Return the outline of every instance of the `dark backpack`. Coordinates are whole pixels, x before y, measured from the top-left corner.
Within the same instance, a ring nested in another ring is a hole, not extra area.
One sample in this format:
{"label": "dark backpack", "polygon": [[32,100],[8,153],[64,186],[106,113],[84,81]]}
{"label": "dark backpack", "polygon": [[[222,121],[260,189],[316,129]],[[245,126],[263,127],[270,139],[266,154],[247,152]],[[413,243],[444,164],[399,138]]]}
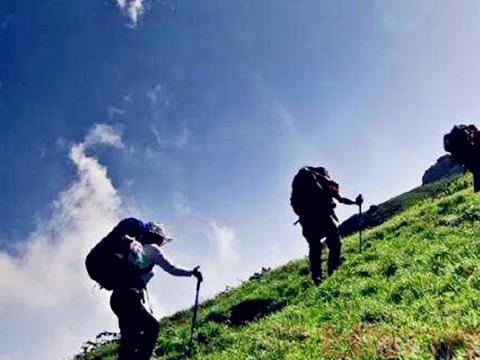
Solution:
{"label": "dark backpack", "polygon": [[476,141],[478,130],[474,125],[456,125],[450,132],[444,136],[444,150],[450,153],[455,160],[459,162],[464,164],[470,160],[473,151],[476,147]]}
{"label": "dark backpack", "polygon": [[90,277],[102,287],[108,290],[112,290],[125,284],[132,277],[128,262],[128,256],[132,240],[126,239],[109,234],[98,243],[89,253],[86,258],[85,263],[87,271]]}
{"label": "dark backpack", "polygon": [[328,180],[320,175],[315,173],[309,167],[303,167],[298,171],[293,180],[292,185],[292,190],[290,200],[291,205],[295,213],[300,217],[307,216],[311,214],[330,213],[333,208],[333,201],[326,188]]}

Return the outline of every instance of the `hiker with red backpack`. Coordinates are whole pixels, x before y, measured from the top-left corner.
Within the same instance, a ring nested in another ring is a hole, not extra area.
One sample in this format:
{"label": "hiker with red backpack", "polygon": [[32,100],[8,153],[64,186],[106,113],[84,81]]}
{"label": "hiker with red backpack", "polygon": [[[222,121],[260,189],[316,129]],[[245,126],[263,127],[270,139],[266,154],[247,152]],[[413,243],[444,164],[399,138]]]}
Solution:
{"label": "hiker with red backpack", "polygon": [[475,125],[455,125],[449,134],[444,135],[444,149],[451,154],[452,158],[458,163],[462,164],[466,170],[470,170],[473,176],[474,184],[474,191],[476,192],[480,191],[480,132]]}
{"label": "hiker with red backpack", "polygon": [[144,223],[136,218],[128,218],[123,220],[104,238],[91,250],[86,259],[86,267],[91,278],[99,283],[101,287],[112,291],[110,302],[111,308],[118,318],[121,336],[118,353],[118,360],[149,360],[153,352],[159,331],[159,325],[157,320],[145,306],[146,285],[154,275],[153,271],[155,264],[174,276],[195,276],[199,284],[203,279],[198,266],[191,270],[187,270],[174,265],[163,255],[160,247],[171,241],[163,226],[152,222]]}
{"label": "hiker with red backpack", "polygon": [[339,185],[331,179],[326,169],[322,167],[315,167],[307,166],[300,169],[294,178],[292,185],[291,204],[294,211],[299,217],[298,221],[302,226],[303,234],[309,245],[309,257],[312,280],[318,285],[322,280],[321,258],[322,244],[322,239],[326,238],[326,244],[329,249],[328,264],[328,274],[331,275],[337,268],[340,264],[341,248],[341,240],[338,231],[337,223],[338,219],[334,211],[336,205],[335,201],[348,205],[360,205],[364,202],[362,196],[358,195],[355,201],[341,196],[339,190]]}

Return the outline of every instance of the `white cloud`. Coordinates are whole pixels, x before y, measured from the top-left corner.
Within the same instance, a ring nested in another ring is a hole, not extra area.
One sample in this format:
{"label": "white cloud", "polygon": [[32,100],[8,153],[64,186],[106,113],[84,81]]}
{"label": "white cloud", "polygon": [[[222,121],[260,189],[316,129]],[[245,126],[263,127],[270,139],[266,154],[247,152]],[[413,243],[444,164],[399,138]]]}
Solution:
{"label": "white cloud", "polygon": [[111,105],[107,107],[107,112],[109,120],[113,120],[114,118],[119,117],[125,115],[126,111],[125,110],[120,108],[113,105]]}
{"label": "white cloud", "polygon": [[129,18],[130,22],[130,26],[133,27],[137,26],[141,16],[142,16],[145,11],[145,0],[115,0],[116,4],[121,11],[125,15]]}
{"label": "white cloud", "polygon": [[230,227],[224,225],[220,225],[215,222],[211,222],[209,225],[209,234],[210,238],[214,243],[214,249],[216,249],[216,259],[219,263],[221,265],[231,264],[233,260],[234,261],[238,260],[237,252],[235,251],[236,235],[234,229]]}
{"label": "white cloud", "polygon": [[[154,119],[156,124],[163,122],[167,119],[169,110],[174,99],[173,93],[164,87],[161,83],[157,83],[154,87],[147,91],[145,95],[149,102],[153,119]],[[150,128],[160,149],[166,149],[168,148],[178,150],[184,150],[190,143],[192,138],[192,134],[185,121],[183,122],[177,134],[173,134],[169,131],[168,137],[164,135],[158,128],[153,125]]]}
{"label": "white cloud", "polygon": [[134,24],[137,24],[140,16],[143,14],[144,10],[144,0],[132,0],[128,8],[128,14],[130,18]]}
{"label": "white cloud", "polygon": [[238,247],[239,241],[235,229],[232,227],[207,218],[201,214],[195,213],[193,210],[190,214],[190,220],[184,224],[190,227],[195,231],[185,238],[196,243],[196,251],[192,253],[186,253],[187,261],[182,260],[181,263],[192,264],[199,263],[206,281],[202,285],[202,298],[210,298],[220,291],[224,290],[227,285],[231,286],[236,285],[248,276],[253,270],[248,262],[241,261],[240,250]]}
{"label": "white cloud", "polygon": [[150,127],[153,134],[158,145],[161,149],[172,148],[176,150],[184,150],[190,142],[192,136],[191,132],[185,123],[183,123],[181,129],[179,133],[168,137],[163,137],[158,130],[154,126]]}
{"label": "white cloud", "polygon": [[171,104],[172,100],[172,94],[166,90],[164,86],[160,82],[151,89],[146,92],[146,96],[150,103],[151,108],[153,115],[156,120],[164,118]]}
{"label": "white cloud", "polygon": [[[50,359],[70,355],[79,350],[81,343],[107,327],[114,327],[114,318],[108,309],[107,294],[99,291],[92,293],[93,282],[89,279],[84,268],[84,259],[89,249],[116,224],[120,217],[120,199],[107,174],[107,170],[94,157],[87,155],[86,151],[97,145],[105,145],[119,148],[123,146],[120,132],[109,125],[97,124],[88,133],[83,142],[73,145],[70,150],[70,158],[77,170],[76,180],[54,201],[50,218],[40,224],[24,243],[20,257],[12,257],[0,251],[0,315],[2,319],[0,326],[0,336],[3,344],[0,350],[0,358],[29,359]],[[22,342],[26,337],[29,343],[25,346]]]}
{"label": "white cloud", "polygon": [[123,144],[119,130],[109,125],[103,124],[95,124],[86,137],[83,143],[79,144],[79,146],[85,148],[97,145],[108,145],[117,148],[122,148]]}

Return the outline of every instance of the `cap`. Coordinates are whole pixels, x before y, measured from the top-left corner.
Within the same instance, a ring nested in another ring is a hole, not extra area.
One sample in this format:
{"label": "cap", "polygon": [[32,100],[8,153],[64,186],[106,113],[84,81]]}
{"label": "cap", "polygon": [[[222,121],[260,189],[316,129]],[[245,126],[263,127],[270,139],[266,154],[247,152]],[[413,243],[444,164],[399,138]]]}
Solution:
{"label": "cap", "polygon": [[149,234],[163,238],[166,243],[169,242],[173,240],[163,224],[159,224],[152,222],[147,222],[145,225],[145,232]]}
{"label": "cap", "polygon": [[328,171],[327,172],[326,168],[322,167],[313,167],[313,171],[323,176],[329,176]]}

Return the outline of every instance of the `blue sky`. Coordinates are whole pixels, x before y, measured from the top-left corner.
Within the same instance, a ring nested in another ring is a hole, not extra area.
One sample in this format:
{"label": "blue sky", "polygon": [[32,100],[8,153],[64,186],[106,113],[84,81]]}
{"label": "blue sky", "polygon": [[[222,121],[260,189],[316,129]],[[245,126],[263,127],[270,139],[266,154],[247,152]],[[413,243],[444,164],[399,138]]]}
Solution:
{"label": "blue sky", "polygon": [[[116,330],[115,320],[108,310],[107,294],[93,294],[82,263],[86,251],[123,216],[133,215],[166,223],[177,240],[166,249],[173,259],[187,266],[201,264],[206,276],[204,298],[244,279],[263,266],[275,266],[306,254],[306,247],[289,206],[290,181],[297,168],[306,164],[327,166],[347,197],[362,192],[370,205],[419,185],[424,170],[442,154],[441,137],[455,122],[475,122],[480,112],[477,96],[480,90],[480,52],[478,44],[480,5],[474,1],[371,1],[264,0],[260,1],[118,0],[64,2],[58,1],[8,0],[0,3],[0,187],[0,269],[5,278],[0,281],[0,297],[0,338],[9,339],[0,345],[0,359],[27,359],[60,358],[76,351],[81,341],[105,329]],[[152,292],[159,314],[167,314],[192,303],[192,282],[160,275],[152,283]],[[27,332],[42,333],[26,348],[21,341]],[[342,219],[355,211],[351,208],[338,208]],[[43,329],[47,321],[53,330]],[[66,274],[57,275],[66,266]]]}

